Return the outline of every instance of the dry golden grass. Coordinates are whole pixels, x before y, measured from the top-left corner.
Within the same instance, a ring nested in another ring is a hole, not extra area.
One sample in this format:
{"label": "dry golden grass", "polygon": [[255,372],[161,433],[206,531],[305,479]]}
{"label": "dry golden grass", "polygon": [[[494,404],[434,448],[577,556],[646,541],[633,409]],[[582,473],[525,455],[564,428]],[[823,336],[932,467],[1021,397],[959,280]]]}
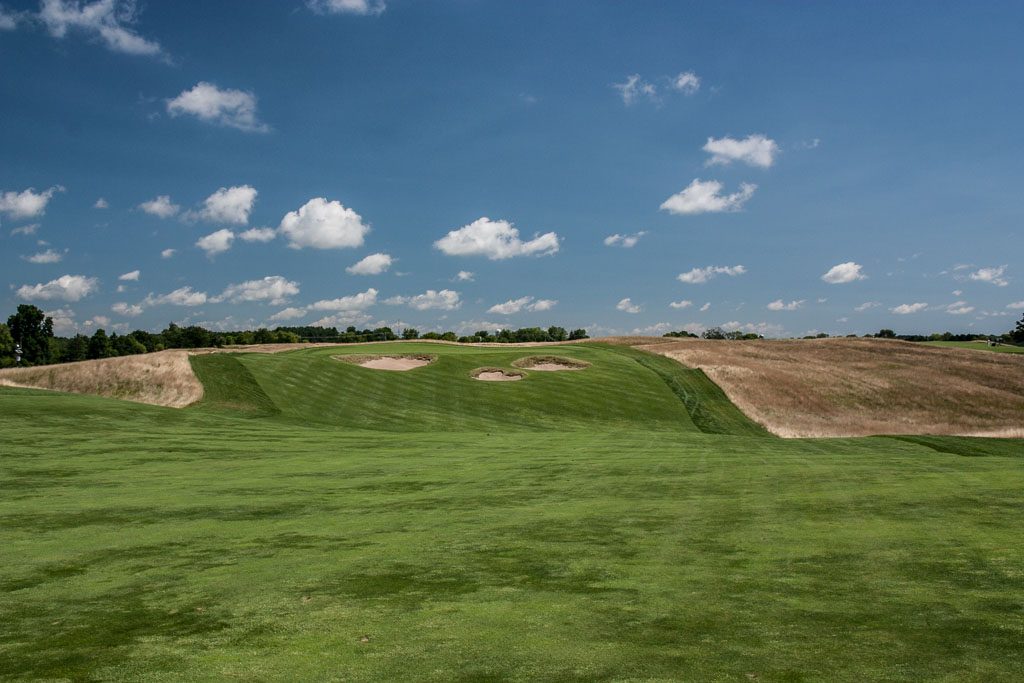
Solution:
{"label": "dry golden grass", "polygon": [[183,407],[202,399],[203,388],[193,371],[188,358],[189,352],[182,350],[169,350],[154,353],[54,365],[0,370],[0,385],[43,389],[96,395],[170,407]]}
{"label": "dry golden grass", "polygon": [[858,436],[877,434],[931,434],[1024,437],[1024,358],[1013,354],[979,353],[972,350],[936,348],[899,340],[843,339],[802,340],[713,341],[689,339],[636,346],[643,349],[671,357],[688,366],[702,369],[742,411],[781,437]]}

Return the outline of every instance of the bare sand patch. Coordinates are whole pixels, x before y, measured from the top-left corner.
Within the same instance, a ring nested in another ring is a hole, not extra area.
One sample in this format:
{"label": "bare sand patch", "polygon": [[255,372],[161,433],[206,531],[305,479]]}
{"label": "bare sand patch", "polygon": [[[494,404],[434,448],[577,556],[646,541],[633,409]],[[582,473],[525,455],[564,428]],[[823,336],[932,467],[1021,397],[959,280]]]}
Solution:
{"label": "bare sand patch", "polygon": [[476,380],[494,382],[505,382],[522,380],[525,376],[524,373],[497,368],[486,367],[488,368],[479,368],[471,372],[471,377]]}
{"label": "bare sand patch", "polygon": [[0,370],[0,385],[51,390],[108,397],[161,406],[181,408],[200,400],[203,395],[203,387],[194,373],[185,350],[168,350],[153,353],[53,365]]}
{"label": "bare sand patch", "polygon": [[337,360],[370,369],[392,371],[407,371],[428,365],[436,361],[436,356],[426,354],[406,355],[353,355],[336,355],[331,357]]}
{"label": "bare sand patch", "polygon": [[545,372],[570,371],[583,370],[591,365],[587,362],[565,357],[545,355],[543,356],[529,356],[517,359],[511,363],[514,367]]}
{"label": "bare sand patch", "polygon": [[942,348],[895,340],[838,338],[833,339],[732,341],[685,339],[636,347],[676,359],[687,366],[702,369],[744,413],[781,437],[825,437],[893,434],[979,435],[1012,437],[1024,434],[1024,355],[976,352],[970,349]]}

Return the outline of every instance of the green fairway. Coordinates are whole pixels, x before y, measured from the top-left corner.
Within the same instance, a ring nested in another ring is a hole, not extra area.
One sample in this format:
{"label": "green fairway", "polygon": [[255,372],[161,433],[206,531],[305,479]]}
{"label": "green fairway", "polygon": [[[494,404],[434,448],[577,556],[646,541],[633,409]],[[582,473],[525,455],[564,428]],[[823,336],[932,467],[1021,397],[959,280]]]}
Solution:
{"label": "green fairway", "polygon": [[1002,344],[991,346],[984,342],[970,342],[936,341],[934,342],[920,342],[926,345],[945,348],[959,348],[988,351],[1002,353],[1024,353],[1024,347]]}
{"label": "green fairway", "polygon": [[[660,357],[595,344],[529,348],[396,344],[192,357],[207,394],[199,406],[178,410],[54,392],[0,388],[0,678],[57,680],[776,681],[1019,681],[1024,675],[1024,446],[1020,440],[926,437],[796,440],[776,439],[745,418],[704,375]],[[475,367],[504,367],[534,353],[589,361],[584,371],[533,372],[519,382],[487,383],[469,378]],[[331,358],[343,354],[436,354],[436,363],[406,372],[369,370]]]}

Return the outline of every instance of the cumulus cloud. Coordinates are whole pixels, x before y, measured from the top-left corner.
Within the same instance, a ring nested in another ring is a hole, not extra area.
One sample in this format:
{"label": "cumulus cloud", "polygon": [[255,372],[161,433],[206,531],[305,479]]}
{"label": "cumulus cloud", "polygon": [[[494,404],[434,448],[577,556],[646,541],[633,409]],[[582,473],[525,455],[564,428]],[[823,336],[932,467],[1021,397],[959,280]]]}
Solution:
{"label": "cumulus cloud", "polygon": [[153,199],[139,204],[138,208],[147,213],[165,219],[177,214],[181,207],[173,203],[168,195],[161,195]]}
{"label": "cumulus cloud", "polygon": [[289,297],[299,294],[299,282],[290,281],[280,275],[275,275],[235,284],[228,285],[220,295],[210,300],[215,303],[230,301],[234,303],[266,301],[273,305],[281,305],[287,302]]}
{"label": "cumulus cloud", "polygon": [[641,306],[632,302],[631,298],[627,297],[619,301],[616,305],[617,310],[632,314],[640,313],[642,310]]}
{"label": "cumulus cloud", "polygon": [[117,302],[112,305],[111,310],[120,315],[128,317],[135,317],[141,314],[144,310],[143,306],[136,304],[129,304],[125,302]]}
{"label": "cumulus cloud", "polygon": [[946,313],[953,315],[961,315],[968,314],[974,311],[975,307],[968,305],[967,302],[962,301],[958,301],[946,306]]}
{"label": "cumulus cloud", "polygon": [[[40,216],[44,214],[48,203],[55,193],[64,191],[63,186],[57,185],[41,192],[36,192],[32,187],[21,192],[7,191],[0,194],[0,212],[15,220]],[[31,234],[27,232],[23,234]]]}
{"label": "cumulus cloud", "polygon": [[44,316],[52,319],[54,333],[59,336],[69,335],[77,331],[78,326],[75,320],[75,313],[70,309],[64,308],[44,312]]}
{"label": "cumulus cloud", "polygon": [[52,249],[52,248],[26,257],[21,257],[25,260],[34,264],[51,264],[60,262],[63,258],[63,254]]}
{"label": "cumulus cloud", "polygon": [[375,253],[367,256],[351,266],[346,267],[346,272],[355,275],[378,275],[388,270],[393,263],[393,259],[390,255],[383,253]]}
{"label": "cumulus cloud", "polygon": [[202,220],[213,223],[228,223],[240,225],[247,224],[258,193],[256,189],[248,185],[228,187],[222,187],[205,199],[202,208],[197,211],[190,211],[186,217],[191,220]]}
{"label": "cumulus cloud", "polygon": [[618,246],[624,248],[633,248],[646,233],[646,231],[641,231],[632,235],[626,234],[614,234],[609,236],[604,239],[605,246]]}
{"label": "cumulus cloud", "polygon": [[1001,287],[1007,286],[1010,282],[1003,276],[1007,266],[1003,266],[982,268],[969,274],[969,279],[975,281],[986,282]]}
{"label": "cumulus cloud", "polygon": [[843,284],[865,279],[867,276],[862,273],[862,266],[854,262],[845,262],[832,267],[826,273],[821,276],[821,280],[830,284]]}
{"label": "cumulus cloud", "polygon": [[124,281],[138,281],[141,274],[140,270],[132,270],[134,271],[127,272],[119,276],[117,280]]}
{"label": "cumulus cloud", "polygon": [[700,311],[701,312],[705,312],[711,308],[711,304],[710,302],[706,302],[705,304],[701,306]]}
{"label": "cumulus cloud", "polygon": [[522,311],[539,312],[550,310],[558,303],[557,300],[542,299],[538,300],[531,296],[525,296],[517,299],[512,299],[500,304],[497,304],[488,309],[488,313],[504,315],[510,315],[518,313]]}
{"label": "cumulus cloud", "polygon": [[456,277],[456,280],[461,281],[470,282],[474,281],[474,273],[469,271],[459,271]]}
{"label": "cumulus cloud", "polygon": [[1006,308],[1011,309],[1019,310],[1024,309],[1024,300],[1020,300],[1022,301],[1013,302],[1007,305]]}
{"label": "cumulus cloud", "polygon": [[891,312],[895,314],[904,315],[916,313],[925,310],[929,304],[926,303],[915,303],[911,304],[902,304],[890,309]]}
{"label": "cumulus cloud", "polygon": [[787,303],[780,299],[768,303],[767,308],[768,310],[777,311],[793,311],[802,307],[806,300],[795,300]]}
{"label": "cumulus cloud", "polygon": [[303,317],[307,312],[305,308],[288,307],[270,316],[268,320],[276,322],[292,320]]}
{"label": "cumulus cloud", "polygon": [[289,247],[296,249],[307,247],[321,249],[358,247],[363,244],[365,236],[370,229],[359,214],[337,201],[330,201],[319,197],[310,200],[296,211],[288,212],[281,221],[279,229],[289,240]]}
{"label": "cumulus cloud", "polygon": [[16,228],[10,231],[10,236],[20,235],[18,234],[28,236],[33,235],[37,232],[39,225],[38,223],[34,223]]}
{"label": "cumulus cloud", "polygon": [[203,250],[209,258],[218,254],[229,250],[235,237],[234,233],[229,229],[224,228],[202,237],[194,245]]}
{"label": "cumulus cloud", "polygon": [[684,309],[692,306],[694,302],[687,300],[683,300],[675,302],[670,302],[669,306],[674,309]]}
{"label": "cumulus cloud", "polygon": [[109,204],[105,198],[101,197],[96,200],[92,208],[101,209],[105,209],[109,208]]}
{"label": "cumulus cloud", "polygon": [[267,242],[271,241],[276,237],[277,233],[275,229],[267,227],[258,227],[240,232],[237,236],[244,241],[249,242]]}
{"label": "cumulus cloud", "polygon": [[307,6],[315,12],[325,14],[379,15],[385,11],[386,7],[384,0],[307,0]]}
{"label": "cumulus cloud", "polygon": [[678,215],[691,215],[705,213],[732,212],[741,210],[743,206],[753,195],[758,186],[750,183],[741,183],[739,191],[732,194],[722,194],[723,184],[716,180],[703,181],[699,179],[694,179],[691,184],[678,193],[669,197],[660,205],[660,209]]}
{"label": "cumulus cloud", "polygon": [[862,312],[882,305],[881,302],[874,301],[871,301],[860,304],[853,309],[857,312]]}
{"label": "cumulus cloud", "polygon": [[431,309],[442,310],[454,310],[460,308],[462,304],[459,292],[446,289],[438,291],[428,289],[422,294],[411,296],[395,296],[384,301],[388,305],[401,305],[406,304],[415,310],[427,310]]}
{"label": "cumulus cloud", "polygon": [[510,222],[503,220],[493,221],[486,217],[481,217],[472,223],[450,232],[444,237],[434,242],[434,247],[447,255],[458,256],[484,255],[491,260],[500,260],[521,256],[537,256],[557,253],[559,247],[559,236],[553,232],[537,235],[532,240],[524,241],[520,239],[518,230]]}
{"label": "cumulus cloud", "polygon": [[143,303],[147,306],[162,305],[167,304],[179,306],[191,307],[203,305],[208,301],[208,297],[206,293],[193,290],[191,286],[185,286],[163,295],[155,295],[151,293],[145,298]]}
{"label": "cumulus cloud", "polygon": [[269,126],[259,121],[257,115],[257,99],[253,93],[235,89],[221,89],[213,83],[199,82],[192,89],[184,91],[174,98],[167,100],[166,105],[167,112],[173,117],[180,115],[192,115],[203,121],[237,129],[246,132],[266,132],[270,130]]}
{"label": "cumulus cloud", "polygon": [[733,277],[741,275],[746,273],[746,269],[742,264],[730,267],[724,266],[710,266],[702,268],[694,268],[687,272],[679,274],[676,278],[681,282],[689,284],[702,284],[719,275],[725,275]]}
{"label": "cumulus cloud", "polygon": [[361,311],[374,305],[377,301],[378,290],[370,288],[364,292],[329,300],[321,300],[311,304],[308,308],[312,310],[341,311]]}
{"label": "cumulus cloud", "polygon": [[166,259],[172,258],[176,254],[177,250],[172,248],[168,248],[161,251],[161,258]]}
{"label": "cumulus cloud", "polygon": [[741,162],[753,167],[767,168],[773,165],[775,157],[779,152],[779,147],[775,141],[761,134],[753,134],[741,139],[726,137],[717,139],[710,136],[702,149],[712,156],[707,162],[708,165],[728,165],[735,161]]}
{"label": "cumulus cloud", "polygon": [[651,101],[657,101],[658,99],[656,86],[643,80],[639,74],[633,74],[628,76],[625,82],[621,83],[613,83],[612,87],[618,91],[625,105],[630,106],[640,99],[647,99]]}
{"label": "cumulus cloud", "polygon": [[159,43],[144,38],[129,27],[136,21],[136,3],[132,0],[99,0],[89,3],[81,3],[76,0],[42,0],[39,16],[53,38],[62,38],[71,30],[75,30],[101,41],[109,50],[126,54],[144,56],[157,56],[163,54]]}
{"label": "cumulus cloud", "polygon": [[15,29],[20,18],[20,14],[9,12],[0,5],[0,30],[13,30]]}
{"label": "cumulus cloud", "polygon": [[16,290],[16,297],[30,301],[43,300],[58,300],[75,302],[98,291],[100,281],[96,278],[79,275],[64,275],[54,280],[34,285],[24,285]]}
{"label": "cumulus cloud", "polygon": [[671,80],[671,86],[673,90],[680,92],[685,95],[694,95],[699,89],[701,84],[701,80],[697,74],[692,71],[686,71],[680,73]]}

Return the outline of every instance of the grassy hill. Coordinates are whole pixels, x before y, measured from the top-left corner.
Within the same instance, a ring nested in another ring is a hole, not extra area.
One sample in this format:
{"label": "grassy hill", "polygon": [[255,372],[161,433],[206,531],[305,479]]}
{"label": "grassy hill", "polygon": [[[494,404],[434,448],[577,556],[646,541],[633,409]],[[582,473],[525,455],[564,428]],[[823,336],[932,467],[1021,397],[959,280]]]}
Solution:
{"label": "grassy hill", "polygon": [[[183,410],[45,391],[0,388],[0,549],[0,678],[63,680],[415,680],[419,681],[930,680],[1016,681],[1024,675],[1024,550],[1018,539],[1024,519],[1024,448],[1019,440],[922,437],[787,440],[772,438],[742,416],[702,374],[659,357],[596,345],[536,349],[398,345],[394,352],[437,354],[437,363],[407,372],[373,371],[332,359],[337,353],[391,353],[392,347],[376,345],[282,353],[196,356],[191,360],[205,389],[203,402]],[[467,378],[477,366],[501,367],[532,353],[570,356],[592,363],[583,372],[531,373],[520,382],[486,383]]]}

